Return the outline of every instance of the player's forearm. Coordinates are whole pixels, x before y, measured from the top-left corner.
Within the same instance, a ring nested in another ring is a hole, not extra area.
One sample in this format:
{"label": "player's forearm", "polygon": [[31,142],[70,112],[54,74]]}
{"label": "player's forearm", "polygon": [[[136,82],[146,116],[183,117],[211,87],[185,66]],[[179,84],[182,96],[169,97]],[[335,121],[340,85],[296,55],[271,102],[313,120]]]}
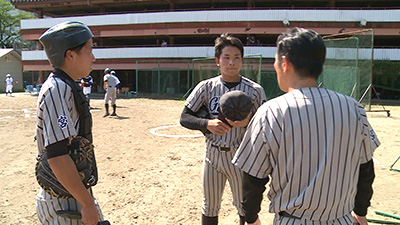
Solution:
{"label": "player's forearm", "polygon": [[194,130],[207,130],[207,123],[208,119],[200,118],[199,118],[194,115],[195,113],[186,107],[185,107],[181,115],[180,120],[180,124],[184,127]]}
{"label": "player's forearm", "polygon": [[360,165],[360,169],[359,178],[357,186],[357,193],[355,199],[355,203],[354,212],[359,216],[364,216],[367,214],[367,210],[370,205],[370,201],[372,197],[373,193],[372,185],[375,177],[373,161],[372,158],[369,162]]}
{"label": "player's forearm", "polygon": [[245,214],[245,218],[246,222],[250,223],[254,223],[258,217],[258,213],[261,208],[261,204],[263,197],[263,193],[266,189],[265,186],[268,182],[270,178],[260,179],[252,176],[244,172],[243,173],[243,179],[242,183],[243,191],[243,199],[242,204],[243,210]]}
{"label": "player's forearm", "polygon": [[86,208],[94,206],[94,201],[92,197],[87,190],[83,184],[74,163],[69,155],[63,155],[48,159],[49,164],[51,168],[58,180],[68,191],[82,206]]}

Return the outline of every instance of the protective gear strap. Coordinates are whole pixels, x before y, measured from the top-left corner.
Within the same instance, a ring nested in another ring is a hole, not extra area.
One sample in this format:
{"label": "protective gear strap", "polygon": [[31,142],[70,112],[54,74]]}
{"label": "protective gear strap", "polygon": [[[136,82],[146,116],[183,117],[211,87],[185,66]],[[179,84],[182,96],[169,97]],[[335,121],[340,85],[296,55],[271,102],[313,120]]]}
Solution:
{"label": "protective gear strap", "polygon": [[84,94],[83,93],[82,88],[80,88],[76,82],[72,80],[73,79],[62,70],[57,68],[53,70],[53,75],[61,79],[71,87],[72,89],[75,102],[79,115],[80,124],[79,129],[79,134],[77,135],[84,137],[90,141],[92,143],[93,139],[91,130],[92,126],[92,114],[91,116],[89,105]]}

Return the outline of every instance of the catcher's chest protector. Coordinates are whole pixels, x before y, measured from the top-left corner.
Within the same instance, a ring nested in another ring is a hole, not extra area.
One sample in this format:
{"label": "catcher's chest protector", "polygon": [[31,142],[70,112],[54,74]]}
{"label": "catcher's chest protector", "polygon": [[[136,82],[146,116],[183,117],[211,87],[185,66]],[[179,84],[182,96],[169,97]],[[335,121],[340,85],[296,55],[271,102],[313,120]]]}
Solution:
{"label": "catcher's chest protector", "polygon": [[[54,76],[60,78],[72,88],[75,104],[79,113],[80,123],[78,137],[74,138],[68,146],[69,154],[71,158],[74,162],[77,168],[82,181],[86,188],[88,188],[97,184],[98,176],[97,168],[92,141],[92,134],[91,130],[92,126],[92,119],[88,103],[80,87],[66,74],[62,70],[54,69]],[[54,197],[63,198],[73,197],[58,181],[51,169],[48,163],[47,158],[45,153],[44,153],[38,157],[38,161],[35,169],[36,177],[40,186],[48,193]]]}

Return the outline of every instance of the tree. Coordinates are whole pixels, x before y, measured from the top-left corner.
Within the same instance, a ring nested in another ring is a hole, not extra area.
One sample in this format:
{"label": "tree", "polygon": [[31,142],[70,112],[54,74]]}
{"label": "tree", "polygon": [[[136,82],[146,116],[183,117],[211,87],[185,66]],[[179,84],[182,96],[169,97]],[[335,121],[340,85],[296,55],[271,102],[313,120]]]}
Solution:
{"label": "tree", "polygon": [[20,33],[20,27],[21,19],[26,19],[37,18],[33,14],[25,11],[17,10],[15,8],[11,3],[5,0],[0,0],[0,48],[14,48],[19,50],[23,48],[27,48],[31,49],[36,47],[36,42],[25,41],[22,39],[22,35]]}

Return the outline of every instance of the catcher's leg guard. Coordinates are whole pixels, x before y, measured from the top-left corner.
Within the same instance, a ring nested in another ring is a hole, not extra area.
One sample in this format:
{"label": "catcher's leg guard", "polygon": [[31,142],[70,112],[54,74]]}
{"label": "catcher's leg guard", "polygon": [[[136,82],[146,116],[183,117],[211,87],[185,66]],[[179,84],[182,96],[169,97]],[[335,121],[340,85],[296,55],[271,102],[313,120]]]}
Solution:
{"label": "catcher's leg guard", "polygon": [[112,112],[111,116],[116,116],[117,115],[116,112],[116,105],[114,105],[116,104],[112,105],[113,109],[113,114]]}
{"label": "catcher's leg guard", "polygon": [[110,115],[109,112],[109,105],[107,104],[105,104],[105,108],[106,112],[104,116],[105,117]]}
{"label": "catcher's leg guard", "polygon": [[202,225],[217,225],[218,223],[218,216],[214,217],[210,217],[206,216],[203,214],[202,215]]}
{"label": "catcher's leg guard", "polygon": [[240,216],[240,223],[238,224],[242,225],[245,225],[245,217],[244,216]]}

